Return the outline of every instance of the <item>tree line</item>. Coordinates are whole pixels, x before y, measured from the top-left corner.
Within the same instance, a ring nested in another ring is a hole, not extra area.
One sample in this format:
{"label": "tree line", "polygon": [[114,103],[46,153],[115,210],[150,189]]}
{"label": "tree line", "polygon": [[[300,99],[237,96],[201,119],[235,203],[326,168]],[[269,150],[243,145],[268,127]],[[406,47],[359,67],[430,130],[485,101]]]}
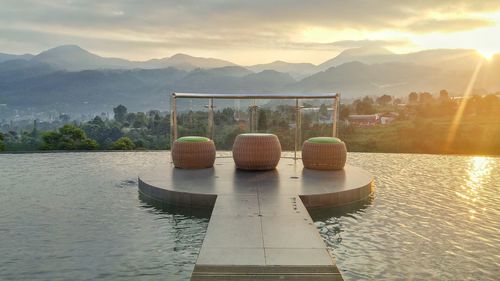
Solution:
{"label": "tree line", "polygon": [[357,114],[367,114],[392,112],[398,113],[396,121],[388,125],[380,125],[368,127],[344,126],[340,132],[341,138],[345,140],[350,151],[378,152],[419,153],[448,154],[477,154],[500,155],[500,95],[492,94],[483,96],[473,95],[468,97],[451,98],[446,90],[442,90],[436,97],[427,92],[413,92],[409,94],[406,102],[386,96],[376,98],[366,97],[356,100],[345,109]]}
{"label": "tree line", "polygon": [[[428,153],[474,153],[499,154],[491,146],[496,146],[496,142],[491,143],[478,150],[471,149],[476,145],[466,137],[472,135],[484,138],[500,139],[500,133],[495,128],[495,123],[500,128],[500,123],[492,121],[500,119],[500,99],[497,95],[473,96],[466,98],[451,98],[446,90],[442,90],[436,97],[426,92],[409,94],[405,102],[400,98],[394,98],[388,94],[375,97],[368,96],[355,100],[349,104],[341,104],[339,115],[342,121],[338,128],[340,137],[345,140],[351,151],[417,152]],[[123,105],[119,105],[113,109],[114,119],[108,119],[97,116],[85,123],[72,122],[66,116],[66,124],[53,131],[39,131],[36,126],[30,131],[11,131],[0,133],[0,150],[16,151],[49,150],[101,150],[170,149],[170,115],[156,110],[145,112],[131,112]],[[241,110],[231,107],[225,107],[214,111],[214,141],[219,149],[231,149],[235,136],[241,133],[248,132],[252,128],[260,132],[271,132],[278,135],[284,150],[294,150],[296,107],[288,105],[274,105],[259,107],[254,118],[250,109]],[[332,126],[329,121],[331,112],[326,104],[310,104],[304,103],[302,107],[316,110],[303,110],[301,115],[302,125],[300,138],[303,140],[313,136],[332,134]],[[179,135],[209,135],[207,110],[188,110],[177,113]],[[352,114],[371,114],[393,112],[397,113],[397,121],[392,124],[369,129],[358,128],[346,122]],[[459,128],[453,149],[443,150],[447,129],[460,107],[465,117],[473,121],[462,124]],[[470,149],[459,148],[465,146]]]}

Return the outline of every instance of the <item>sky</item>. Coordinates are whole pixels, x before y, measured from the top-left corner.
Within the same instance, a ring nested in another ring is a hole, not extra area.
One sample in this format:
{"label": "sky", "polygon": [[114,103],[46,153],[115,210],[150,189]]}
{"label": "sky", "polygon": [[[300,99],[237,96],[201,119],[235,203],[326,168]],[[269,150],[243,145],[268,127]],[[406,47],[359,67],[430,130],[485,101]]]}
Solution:
{"label": "sky", "polygon": [[367,46],[383,47],[397,53],[403,53],[436,48],[461,48],[474,49],[488,57],[500,50],[500,0],[376,0],[266,0],[211,0],[182,0],[178,1],[162,0],[47,0],[39,1],[17,0],[0,0],[0,52],[17,54],[28,53],[35,54],[58,45],[75,44],[99,55],[137,60],[168,57],[178,53],[184,53],[196,56],[221,58],[243,65],[271,62],[277,60],[320,63],[333,57],[344,49]]}

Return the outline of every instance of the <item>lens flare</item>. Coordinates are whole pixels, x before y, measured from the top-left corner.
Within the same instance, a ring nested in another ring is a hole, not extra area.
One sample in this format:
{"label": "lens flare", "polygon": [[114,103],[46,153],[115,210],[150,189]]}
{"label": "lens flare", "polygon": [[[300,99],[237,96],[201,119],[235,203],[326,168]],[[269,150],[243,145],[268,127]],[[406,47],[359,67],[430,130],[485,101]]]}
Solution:
{"label": "lens flare", "polygon": [[480,70],[483,64],[484,60],[479,60],[471,77],[459,105],[449,129],[447,138],[445,146],[445,151],[449,151],[454,141],[460,124],[469,98],[471,94],[478,76]]}
{"label": "lens flare", "polygon": [[486,50],[477,49],[476,51],[484,58],[488,60],[492,60],[491,59],[495,54],[495,52]]}

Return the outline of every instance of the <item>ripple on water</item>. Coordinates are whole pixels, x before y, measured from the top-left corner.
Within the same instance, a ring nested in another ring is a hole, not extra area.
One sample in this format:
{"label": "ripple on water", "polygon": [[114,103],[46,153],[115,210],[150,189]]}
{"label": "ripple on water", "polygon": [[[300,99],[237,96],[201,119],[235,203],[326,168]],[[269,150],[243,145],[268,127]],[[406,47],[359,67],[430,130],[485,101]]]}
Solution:
{"label": "ripple on water", "polygon": [[137,191],[136,175],[160,165],[168,165],[168,155],[162,151],[142,153],[67,153],[43,154],[0,155],[0,273],[0,280],[165,280],[189,280],[208,222],[207,218],[173,210],[160,209],[141,200]]}
{"label": "ripple on water", "polygon": [[128,179],[126,180],[122,180],[119,184],[118,182],[115,186],[119,188],[136,187],[137,187],[138,183],[137,180],[133,179]]}
{"label": "ripple on water", "polygon": [[[169,165],[169,155],[164,152],[136,152],[132,153],[71,153],[0,155],[0,280],[166,280],[188,280],[192,270],[208,224],[208,214],[158,208],[138,198],[136,175],[162,165]],[[349,153],[349,163],[366,169],[376,176],[376,196],[358,204],[341,208],[311,212],[319,232],[334,255],[345,280],[497,280],[500,248],[500,186],[500,158],[426,155]]]}
{"label": "ripple on water", "polygon": [[348,156],[350,164],[360,166],[374,174],[377,188],[373,201],[369,202],[352,210],[341,212],[330,210],[313,213],[312,215],[326,244],[337,258],[338,266],[346,280],[498,280],[499,275],[500,227],[500,159],[492,157],[443,156],[431,155],[370,154],[352,153]]}

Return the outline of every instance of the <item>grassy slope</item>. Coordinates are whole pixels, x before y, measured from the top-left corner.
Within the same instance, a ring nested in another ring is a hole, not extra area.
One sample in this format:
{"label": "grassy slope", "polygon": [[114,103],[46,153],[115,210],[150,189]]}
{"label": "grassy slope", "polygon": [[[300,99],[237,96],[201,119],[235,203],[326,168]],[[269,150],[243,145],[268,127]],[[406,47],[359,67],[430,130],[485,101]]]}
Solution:
{"label": "grassy slope", "polygon": [[444,153],[459,154],[479,154],[500,155],[500,118],[487,117],[465,116],[458,128],[455,139],[450,146],[446,145],[449,131],[452,121],[452,117],[434,118],[422,118],[410,121],[408,120],[395,122],[391,124],[365,128],[354,128],[354,132],[345,132],[341,136],[347,144],[349,151],[370,152],[394,152],[417,153],[436,153],[440,154]]}

